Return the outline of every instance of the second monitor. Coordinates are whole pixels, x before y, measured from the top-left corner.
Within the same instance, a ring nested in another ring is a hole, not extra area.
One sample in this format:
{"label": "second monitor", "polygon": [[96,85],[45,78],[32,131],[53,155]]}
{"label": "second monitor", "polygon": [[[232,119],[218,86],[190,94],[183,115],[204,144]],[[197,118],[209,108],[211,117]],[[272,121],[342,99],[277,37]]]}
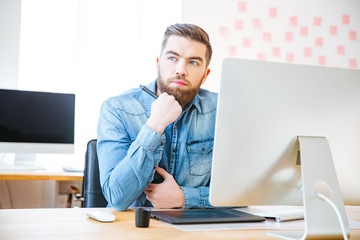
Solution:
{"label": "second monitor", "polygon": [[[215,133],[212,173],[210,188],[210,203],[215,206],[268,205],[302,205],[302,185],[300,168],[298,136],[324,136],[329,143],[338,179],[345,204],[360,205],[360,71],[356,70],[310,66],[236,59],[225,59],[223,65]],[[328,166],[320,166],[312,169],[312,174],[316,174],[327,170]]]}

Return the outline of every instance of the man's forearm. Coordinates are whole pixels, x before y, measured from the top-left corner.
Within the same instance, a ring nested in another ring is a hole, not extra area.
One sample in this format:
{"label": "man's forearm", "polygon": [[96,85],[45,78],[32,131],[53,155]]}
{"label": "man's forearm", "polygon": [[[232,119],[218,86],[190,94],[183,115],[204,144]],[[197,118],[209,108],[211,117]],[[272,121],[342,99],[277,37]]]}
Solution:
{"label": "man's forearm", "polygon": [[144,190],[154,177],[156,167],[161,159],[163,148],[161,143],[166,140],[164,136],[154,136],[156,135],[152,130],[145,126],[140,131],[137,139],[131,144],[129,148],[125,146],[119,147],[120,144],[115,142],[113,143],[100,142],[98,151],[101,181],[104,195],[108,202],[115,208],[121,211],[125,210],[142,194]]}

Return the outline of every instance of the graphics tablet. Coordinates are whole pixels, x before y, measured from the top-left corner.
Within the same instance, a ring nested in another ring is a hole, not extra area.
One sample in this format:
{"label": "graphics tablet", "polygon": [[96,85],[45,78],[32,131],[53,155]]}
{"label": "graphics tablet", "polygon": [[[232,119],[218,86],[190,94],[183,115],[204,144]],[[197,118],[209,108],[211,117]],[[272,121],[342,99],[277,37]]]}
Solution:
{"label": "graphics tablet", "polygon": [[189,224],[212,223],[220,223],[243,222],[257,222],[264,221],[265,218],[243,212],[232,209],[186,209],[182,210],[151,211],[151,218],[174,224]]}

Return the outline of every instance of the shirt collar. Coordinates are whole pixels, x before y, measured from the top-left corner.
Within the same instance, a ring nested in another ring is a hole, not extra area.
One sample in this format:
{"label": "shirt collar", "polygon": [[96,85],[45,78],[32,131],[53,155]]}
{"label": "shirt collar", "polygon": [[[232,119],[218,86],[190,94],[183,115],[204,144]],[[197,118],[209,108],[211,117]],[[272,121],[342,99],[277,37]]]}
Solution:
{"label": "shirt collar", "polygon": [[193,105],[198,109],[199,113],[201,113],[201,109],[199,97],[199,94],[197,94],[194,99],[187,104],[183,110],[183,112],[188,111]]}

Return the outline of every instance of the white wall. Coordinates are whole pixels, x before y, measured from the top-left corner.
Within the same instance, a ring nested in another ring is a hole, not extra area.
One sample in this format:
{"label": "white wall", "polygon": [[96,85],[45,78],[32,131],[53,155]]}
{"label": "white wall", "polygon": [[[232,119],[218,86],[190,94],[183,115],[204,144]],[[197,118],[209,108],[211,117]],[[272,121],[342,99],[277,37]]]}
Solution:
{"label": "white wall", "polygon": [[305,0],[301,1],[293,0],[227,0],[223,1],[213,0],[182,0],[182,20],[200,25],[209,33],[214,50],[214,57],[210,66],[212,70],[205,86],[217,92],[220,78],[221,64],[224,57],[235,57],[249,59],[323,66],[360,69],[360,0]]}
{"label": "white wall", "polygon": [[14,88],[17,86],[18,72],[19,50],[20,33],[21,5],[21,0],[0,0],[0,88]]}

